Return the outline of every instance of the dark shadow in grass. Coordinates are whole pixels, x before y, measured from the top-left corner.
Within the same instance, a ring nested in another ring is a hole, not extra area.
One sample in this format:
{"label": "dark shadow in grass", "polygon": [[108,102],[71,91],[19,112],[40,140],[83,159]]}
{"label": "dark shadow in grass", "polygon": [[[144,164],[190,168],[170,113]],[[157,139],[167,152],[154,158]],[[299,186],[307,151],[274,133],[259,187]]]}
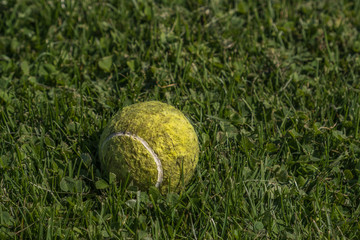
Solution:
{"label": "dark shadow in grass", "polygon": [[154,88],[157,84],[157,83],[154,77],[154,74],[150,68],[148,68],[145,73],[144,86],[145,84],[144,88],[147,90],[150,90]]}
{"label": "dark shadow in grass", "polygon": [[130,76],[130,71],[124,70],[123,72],[119,73],[117,78],[113,78],[112,81],[112,87],[115,91],[117,96],[120,96],[124,94],[124,88],[125,90],[126,91],[139,93],[143,91],[148,91],[152,90],[156,87],[157,83],[156,79],[154,78],[154,74],[152,73],[150,69],[146,69],[144,73],[145,74],[140,74],[136,76]]}
{"label": "dark shadow in grass", "polygon": [[100,139],[101,134],[103,130],[101,130],[94,132],[83,139],[80,144],[80,149],[81,153],[80,158],[81,159],[80,166],[80,175],[86,182],[90,182],[91,189],[95,186],[95,182],[100,178],[105,178],[105,176],[101,170],[101,167],[99,159],[99,151],[98,147]]}
{"label": "dark shadow in grass", "polygon": [[[86,182],[89,184],[92,193],[98,192],[102,187],[97,185],[97,182],[104,182],[103,179],[108,183],[110,182],[109,175],[107,172],[102,169],[99,156],[99,146],[100,138],[104,128],[91,134],[87,137],[82,140],[80,144],[81,156],[81,166],[77,165],[77,167],[81,167],[79,176]],[[125,185],[128,185],[126,180]],[[125,183],[121,183],[122,186]]]}

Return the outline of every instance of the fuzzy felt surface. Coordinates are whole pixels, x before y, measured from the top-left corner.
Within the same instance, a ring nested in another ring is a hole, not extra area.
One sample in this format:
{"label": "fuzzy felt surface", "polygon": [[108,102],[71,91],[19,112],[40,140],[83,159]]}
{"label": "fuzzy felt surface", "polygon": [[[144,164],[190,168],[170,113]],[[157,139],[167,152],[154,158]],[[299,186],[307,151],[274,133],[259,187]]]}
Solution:
{"label": "fuzzy felt surface", "polygon": [[120,179],[125,179],[129,176],[140,188],[145,189],[156,184],[157,180],[158,172],[154,159],[145,147],[138,141],[130,137],[122,136],[114,137],[105,142],[109,135],[119,132],[124,132],[135,135],[145,140],[161,160],[163,172],[163,180],[160,188],[162,192],[169,191],[178,191],[182,189],[191,178],[198,161],[199,149],[198,139],[193,127],[185,116],[177,109],[167,104],[156,101],[149,101],[128,106],[116,114],[104,130],[100,140],[100,158],[102,166],[106,171],[115,173]]}

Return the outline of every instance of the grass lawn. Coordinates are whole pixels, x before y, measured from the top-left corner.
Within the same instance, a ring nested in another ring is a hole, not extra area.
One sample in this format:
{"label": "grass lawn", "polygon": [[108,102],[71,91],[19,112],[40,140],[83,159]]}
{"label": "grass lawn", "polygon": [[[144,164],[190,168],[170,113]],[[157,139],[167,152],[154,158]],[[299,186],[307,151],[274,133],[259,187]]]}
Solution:
{"label": "grass lawn", "polygon": [[[340,0],[296,1],[274,0],[239,0],[235,1],[207,0],[97,0],[47,0],[0,0],[0,239],[360,239],[360,1]],[[154,187],[145,192],[108,177],[101,171],[98,159],[98,144],[102,131],[113,115],[127,105],[155,99],[170,104],[181,110],[194,124],[200,143],[200,159],[194,175],[185,192],[161,194]]]}

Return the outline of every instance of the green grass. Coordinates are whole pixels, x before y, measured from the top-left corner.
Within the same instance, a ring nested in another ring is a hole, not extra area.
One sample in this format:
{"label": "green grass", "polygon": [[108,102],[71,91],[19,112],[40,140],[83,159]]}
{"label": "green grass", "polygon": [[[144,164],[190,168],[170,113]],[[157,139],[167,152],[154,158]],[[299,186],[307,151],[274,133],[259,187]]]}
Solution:
{"label": "green grass", "polygon": [[[0,8],[0,239],[310,239],[360,239],[360,2],[347,0],[335,1],[251,1],[189,0],[77,1],[69,0],[59,1],[1,0]],[[145,193],[110,178],[101,173],[98,161],[98,142],[102,130],[112,116],[125,105],[149,100],[157,100],[171,104],[183,111],[195,125],[201,148],[200,160],[194,176],[184,193],[161,195],[154,188]]]}

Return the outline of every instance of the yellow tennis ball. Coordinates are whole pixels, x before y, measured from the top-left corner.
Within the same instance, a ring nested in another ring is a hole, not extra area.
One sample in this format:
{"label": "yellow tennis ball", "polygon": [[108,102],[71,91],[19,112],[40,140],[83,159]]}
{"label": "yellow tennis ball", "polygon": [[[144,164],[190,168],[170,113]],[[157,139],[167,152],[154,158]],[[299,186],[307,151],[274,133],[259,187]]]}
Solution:
{"label": "yellow tennis ball", "polygon": [[141,189],[146,189],[151,186],[155,186],[159,188],[161,192],[172,191],[178,192],[188,183],[192,176],[198,161],[199,151],[199,145],[197,136],[192,125],[182,112],[170,105],[156,101],[150,101],[131,105],[124,108],[116,114],[103,131],[100,141],[99,150],[101,165],[105,171],[114,173],[118,178],[123,180],[129,178]]}

